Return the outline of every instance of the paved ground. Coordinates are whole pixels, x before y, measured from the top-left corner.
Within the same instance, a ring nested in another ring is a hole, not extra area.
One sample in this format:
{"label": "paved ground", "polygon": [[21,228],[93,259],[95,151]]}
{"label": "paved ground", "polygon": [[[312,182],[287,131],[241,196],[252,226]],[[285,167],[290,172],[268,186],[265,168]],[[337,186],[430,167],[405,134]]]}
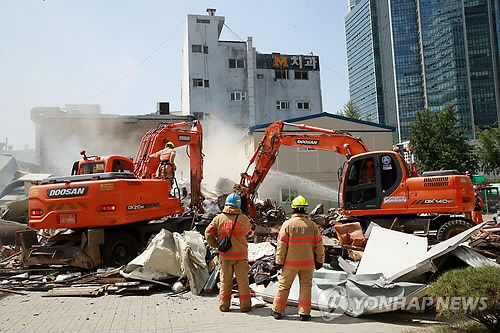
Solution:
{"label": "paved ground", "polygon": [[309,322],[300,322],[297,317],[296,308],[288,307],[286,317],[279,321],[270,317],[270,307],[258,308],[248,313],[241,313],[234,305],[229,313],[222,313],[218,310],[216,297],[204,297],[187,294],[173,297],[160,294],[145,296],[122,296],[110,295],[97,298],[71,297],[43,297],[44,293],[33,292],[26,295],[8,295],[0,298],[0,333],[11,332],[137,332],[252,332],[260,331],[271,332],[291,332],[295,330],[302,332],[328,333],[343,332],[414,332],[421,328],[436,323],[431,314],[413,314],[397,312],[369,316],[362,319],[343,316],[331,321],[323,320],[319,311],[312,311],[313,319]]}

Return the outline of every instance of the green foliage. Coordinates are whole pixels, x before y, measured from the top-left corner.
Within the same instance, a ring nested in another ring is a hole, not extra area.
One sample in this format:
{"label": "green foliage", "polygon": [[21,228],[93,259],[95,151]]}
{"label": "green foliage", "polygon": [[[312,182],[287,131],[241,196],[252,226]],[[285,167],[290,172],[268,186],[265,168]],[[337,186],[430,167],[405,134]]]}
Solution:
{"label": "green foliage", "polygon": [[491,128],[482,130],[476,127],[476,132],[479,143],[478,155],[479,159],[480,166],[482,171],[486,173],[492,173],[496,175],[500,173],[500,128]]}
{"label": "green foliage", "polygon": [[448,169],[455,169],[463,173],[466,171],[473,173],[478,169],[478,162],[472,146],[468,144],[463,131],[456,128],[456,115],[454,109],[454,105],[450,104],[442,111],[438,113],[434,113],[428,109],[417,112],[416,120],[412,126],[412,134],[409,140],[412,151],[418,163],[418,167],[420,172],[426,171]]}
{"label": "green foliage", "polygon": [[[469,268],[449,271],[444,274],[436,281],[429,286],[428,294],[434,298],[436,309],[440,315],[449,316],[456,316],[462,318],[467,317],[481,323],[491,330],[500,331],[500,268],[495,266],[484,266],[479,268],[467,267]],[[452,302],[444,302],[452,298],[459,298],[463,301],[457,303],[458,307],[451,306]],[[470,306],[470,300],[475,301],[478,306]],[[476,300],[483,298],[483,302]]]}
{"label": "green foliage", "polygon": [[352,101],[353,100],[350,100],[344,105],[343,110],[339,111],[338,114],[339,115],[350,118],[357,119],[361,119],[361,113],[359,109]]}

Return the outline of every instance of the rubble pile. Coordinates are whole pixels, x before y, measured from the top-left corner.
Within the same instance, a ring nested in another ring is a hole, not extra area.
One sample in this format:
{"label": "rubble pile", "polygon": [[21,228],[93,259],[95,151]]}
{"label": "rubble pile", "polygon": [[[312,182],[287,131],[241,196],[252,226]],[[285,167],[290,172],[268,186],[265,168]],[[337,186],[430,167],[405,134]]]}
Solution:
{"label": "rubble pile", "polygon": [[493,259],[496,259],[497,264],[500,264],[500,225],[496,225],[483,228],[480,232],[472,237],[469,242],[469,246],[486,257]]}
{"label": "rubble pile", "polygon": [[[404,309],[406,303],[402,300],[425,296],[428,284],[444,271],[454,267],[466,266],[497,265],[500,260],[500,225],[488,226],[484,223],[435,245],[429,244],[427,238],[383,228],[373,223],[364,232],[358,222],[347,223],[339,209],[331,208],[326,212],[322,205],[317,205],[308,216],[319,226],[325,249],[325,266],[313,274],[312,306],[318,308],[337,306],[342,307],[343,312],[354,317],[382,311],[355,306],[360,300],[354,301],[355,297],[374,297],[381,302],[391,304],[385,311]],[[208,195],[203,204],[203,214],[187,208],[175,229],[191,231],[176,232],[163,229],[150,240],[146,249],[127,265],[116,268],[109,268],[92,271],[59,265],[23,267],[18,260],[19,253],[13,245],[0,245],[0,292],[21,293],[28,291],[45,292],[45,296],[79,296],[96,297],[109,294],[128,295],[161,292],[174,296],[190,291],[195,294],[214,294],[218,292],[220,262],[217,252],[207,246],[203,236],[206,227],[224,204],[225,196]],[[269,199],[255,203],[258,219],[254,223],[253,232],[248,245],[249,279],[254,306],[265,306],[266,302],[272,302],[280,272],[275,264],[277,237],[281,226],[287,217],[283,209]],[[296,305],[298,300],[298,284],[295,280],[290,293],[289,304]],[[3,223],[10,228],[26,229],[25,225]],[[338,293],[343,296],[333,304],[329,295]],[[233,285],[233,302],[238,303],[237,286]],[[38,237],[44,239],[49,237],[40,230]],[[166,218],[156,222],[164,224],[170,220]]]}

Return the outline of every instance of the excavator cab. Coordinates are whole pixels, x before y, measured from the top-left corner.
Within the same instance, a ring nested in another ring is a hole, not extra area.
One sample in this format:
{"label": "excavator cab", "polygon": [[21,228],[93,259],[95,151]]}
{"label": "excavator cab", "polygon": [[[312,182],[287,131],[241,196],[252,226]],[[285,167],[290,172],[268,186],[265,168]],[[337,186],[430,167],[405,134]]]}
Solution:
{"label": "excavator cab", "polygon": [[364,153],[351,158],[344,176],[343,195],[344,209],[357,210],[380,209],[385,197],[390,196],[399,186],[403,177],[403,164],[397,153],[389,152]]}

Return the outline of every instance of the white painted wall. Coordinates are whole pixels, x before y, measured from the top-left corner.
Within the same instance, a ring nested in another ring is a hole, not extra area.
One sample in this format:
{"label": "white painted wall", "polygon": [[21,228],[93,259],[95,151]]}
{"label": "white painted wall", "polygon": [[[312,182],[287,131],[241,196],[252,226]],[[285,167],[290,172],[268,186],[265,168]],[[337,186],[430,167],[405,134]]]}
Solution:
{"label": "white painted wall", "polygon": [[[182,115],[192,115],[198,112],[208,113],[231,124],[246,127],[282,119],[305,116],[322,112],[320,77],[319,71],[309,71],[309,80],[293,80],[294,71],[290,70],[290,80],[274,80],[274,69],[257,69],[256,62],[256,53],[251,37],[245,42],[241,41],[219,41],[225,18],[221,16],[199,15],[188,15],[183,49],[184,69],[182,88]],[[308,112],[296,110],[296,100],[305,100],[310,102],[311,108]],[[277,110],[276,104],[277,100],[290,100],[291,109],[287,111]],[[245,101],[231,101],[230,96],[232,91],[243,91],[246,95]],[[244,68],[228,68],[230,59],[244,59]],[[209,81],[209,87],[193,87],[193,81],[194,77]],[[208,47],[208,54],[192,52],[192,45],[203,45]],[[263,75],[262,79],[257,79],[257,74]]]}

